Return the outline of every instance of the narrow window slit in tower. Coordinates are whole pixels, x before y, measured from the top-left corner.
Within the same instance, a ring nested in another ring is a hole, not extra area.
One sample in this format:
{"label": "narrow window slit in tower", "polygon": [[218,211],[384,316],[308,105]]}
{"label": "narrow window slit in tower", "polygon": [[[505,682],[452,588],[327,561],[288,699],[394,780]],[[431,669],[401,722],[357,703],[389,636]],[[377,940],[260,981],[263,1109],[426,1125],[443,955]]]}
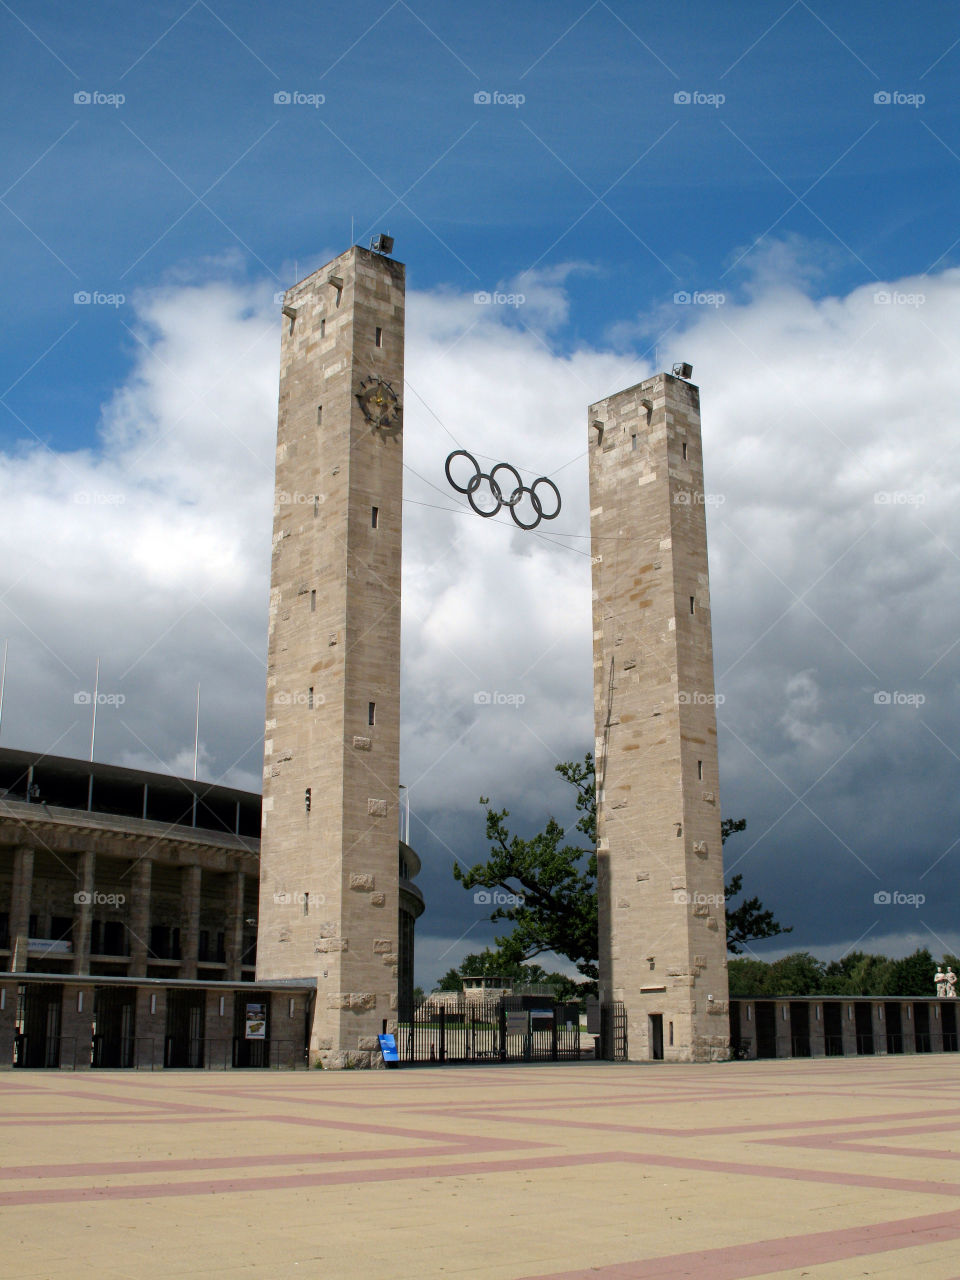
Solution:
{"label": "narrow window slit in tower", "polygon": [[322,405],[318,405],[317,410],[317,424],[318,426],[322,425]]}
{"label": "narrow window slit in tower", "polygon": [[698,776],[698,780],[702,781],[703,777],[703,764],[702,760],[698,760],[697,765]]}
{"label": "narrow window slit in tower", "polygon": [[313,614],[316,610],[316,590],[312,589],[310,593],[310,610]]}
{"label": "narrow window slit in tower", "polygon": [[631,437],[631,447],[632,451],[636,451],[638,446],[637,441],[637,436],[634,432]]}
{"label": "narrow window slit in tower", "polygon": [[381,348],[383,347],[383,332],[382,327],[377,326],[375,333],[375,343],[376,347]]}
{"label": "narrow window slit in tower", "polygon": [[689,599],[690,603],[690,615],[694,614],[695,610],[695,597],[691,595]]}
{"label": "narrow window slit in tower", "polygon": [[313,710],[314,704],[314,687],[310,686],[308,690],[308,708]]}
{"label": "narrow window slit in tower", "polygon": [[314,517],[317,517],[319,514],[319,495],[314,496]]}
{"label": "narrow window slit in tower", "polygon": [[368,725],[373,726],[375,725],[376,703],[372,701],[368,703]]}
{"label": "narrow window slit in tower", "polygon": [[303,915],[305,916],[309,914],[309,892],[303,892]]}
{"label": "narrow window slit in tower", "polygon": [[378,528],[379,520],[379,509],[376,505],[371,508],[371,526],[374,530]]}
{"label": "narrow window slit in tower", "polygon": [[320,323],[319,334],[321,338],[325,338],[325,327],[326,323],[325,318],[321,318]]}
{"label": "narrow window slit in tower", "polygon": [[687,459],[687,443],[683,441],[682,446],[682,458],[685,462]]}

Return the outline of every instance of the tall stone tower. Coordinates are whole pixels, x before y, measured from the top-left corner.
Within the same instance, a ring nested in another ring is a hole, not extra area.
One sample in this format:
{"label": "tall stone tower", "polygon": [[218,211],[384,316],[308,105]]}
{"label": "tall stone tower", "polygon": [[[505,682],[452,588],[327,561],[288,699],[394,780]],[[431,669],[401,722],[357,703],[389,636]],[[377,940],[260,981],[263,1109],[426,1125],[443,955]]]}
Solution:
{"label": "tall stone tower", "polygon": [[698,388],[685,381],[662,373],[589,407],[589,419],[600,932],[600,998],[626,1005],[629,1058],[698,1061],[726,1058],[729,1053],[727,970],[714,683]]}
{"label": "tall stone tower", "polygon": [[395,1020],[397,1003],[399,842],[398,833],[402,433],[405,279],[403,264],[355,246],[286,292],[283,319],[269,630],[257,978],[317,977],[317,997],[310,1041],[311,1058],[333,1067],[369,1064],[384,1022]]}

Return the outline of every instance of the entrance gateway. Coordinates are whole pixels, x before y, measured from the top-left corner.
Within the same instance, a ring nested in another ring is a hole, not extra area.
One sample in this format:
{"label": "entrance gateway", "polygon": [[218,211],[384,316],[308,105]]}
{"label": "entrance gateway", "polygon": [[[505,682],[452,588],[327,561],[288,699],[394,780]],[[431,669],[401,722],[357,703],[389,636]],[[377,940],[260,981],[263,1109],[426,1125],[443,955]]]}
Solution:
{"label": "entrance gateway", "polygon": [[[364,1066],[379,1058],[379,1033],[400,1031],[397,940],[401,538],[405,268],[390,256],[392,240],[379,236],[370,250],[354,246],[284,294],[269,631],[257,979],[315,979],[318,994],[309,1039],[310,1057],[329,1067]],[[711,631],[698,391],[685,377],[662,374],[590,406],[588,418],[593,569],[601,1006],[623,1005],[627,1024],[621,1041],[634,1058],[697,1061],[728,1057],[726,956]]]}

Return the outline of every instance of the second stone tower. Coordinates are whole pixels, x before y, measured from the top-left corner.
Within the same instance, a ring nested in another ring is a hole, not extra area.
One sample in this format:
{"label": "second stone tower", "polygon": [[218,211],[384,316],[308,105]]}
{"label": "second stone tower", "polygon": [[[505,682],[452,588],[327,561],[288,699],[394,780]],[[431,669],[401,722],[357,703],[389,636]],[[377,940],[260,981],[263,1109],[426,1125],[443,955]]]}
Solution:
{"label": "second stone tower", "polygon": [[713,659],[698,388],[681,379],[663,373],[589,407],[589,428],[598,830],[599,961],[601,1002],[622,1002],[626,1013],[629,1058],[699,1061],[728,1057],[726,944]]}

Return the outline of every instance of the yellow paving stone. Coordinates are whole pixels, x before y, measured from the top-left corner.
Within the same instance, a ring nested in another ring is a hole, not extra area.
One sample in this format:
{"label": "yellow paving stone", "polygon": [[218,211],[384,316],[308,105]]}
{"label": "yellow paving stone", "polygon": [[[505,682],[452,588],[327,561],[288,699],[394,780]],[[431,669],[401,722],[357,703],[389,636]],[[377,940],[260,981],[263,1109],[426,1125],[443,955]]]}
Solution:
{"label": "yellow paving stone", "polygon": [[960,1273],[960,1058],[928,1055],[890,1059],[727,1064],[708,1067],[589,1064],[519,1068],[450,1068],[368,1073],[87,1073],[6,1072],[0,1075],[0,1277],[111,1280],[115,1277],[353,1277],[402,1267],[417,1276],[598,1278],[803,1276],[818,1280],[871,1276],[955,1280]]}

